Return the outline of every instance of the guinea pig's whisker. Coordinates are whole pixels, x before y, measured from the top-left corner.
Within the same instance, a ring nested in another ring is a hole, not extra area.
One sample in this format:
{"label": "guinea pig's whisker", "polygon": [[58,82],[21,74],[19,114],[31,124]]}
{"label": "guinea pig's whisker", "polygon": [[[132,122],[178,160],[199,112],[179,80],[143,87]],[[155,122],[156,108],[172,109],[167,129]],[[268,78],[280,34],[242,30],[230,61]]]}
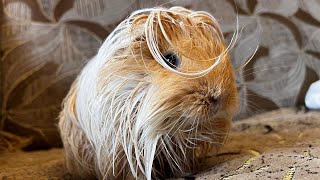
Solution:
{"label": "guinea pig's whisker", "polygon": [[247,111],[252,111],[249,113],[257,112],[261,111],[261,108],[259,106],[252,102],[248,101],[247,100],[246,106],[250,108],[247,108]]}
{"label": "guinea pig's whisker", "polygon": [[[262,108],[260,107],[254,102],[248,99],[239,97],[240,102],[241,100],[247,102],[245,103],[249,103],[249,104],[246,104],[250,106],[250,104],[251,103],[252,108],[254,108],[254,110],[258,110]],[[248,93],[250,94],[247,95],[252,96],[260,97],[257,95]],[[254,107],[255,105],[257,107]]]}
{"label": "guinea pig's whisker", "polygon": [[[166,144],[162,138],[161,140],[162,146],[166,152],[167,153],[164,153],[166,157],[167,160],[172,160],[178,169],[181,170],[179,165],[176,160],[177,159],[172,156],[172,153],[176,153],[173,151],[174,152],[169,151],[167,147],[168,146],[167,142]],[[171,168],[175,169],[174,166],[173,168],[171,164]]]}
{"label": "guinea pig's whisker", "polygon": [[[248,77],[246,76],[252,75],[263,72],[272,70],[277,69],[279,69],[289,67],[294,67],[292,66],[279,66],[262,69],[256,70],[253,69],[255,69],[259,67],[263,67],[263,64],[262,66],[258,66],[253,68],[248,69],[244,71],[242,71],[242,74],[244,74],[243,77]],[[247,73],[245,72],[251,71],[253,70],[254,70],[254,71],[249,73]]]}

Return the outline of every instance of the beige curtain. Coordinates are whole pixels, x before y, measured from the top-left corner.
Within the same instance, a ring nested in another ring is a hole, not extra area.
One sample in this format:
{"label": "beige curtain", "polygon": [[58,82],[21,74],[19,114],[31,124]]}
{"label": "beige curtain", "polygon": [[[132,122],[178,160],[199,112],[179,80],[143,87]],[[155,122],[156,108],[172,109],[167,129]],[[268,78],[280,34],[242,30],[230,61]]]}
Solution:
{"label": "beige curtain", "polygon": [[[310,83],[318,79],[320,75],[320,0],[236,0],[236,4],[231,0],[206,0],[196,1],[192,0],[176,1],[122,0],[2,0],[2,8],[4,14],[1,19],[0,52],[1,57],[0,66],[1,83],[0,90],[0,106],[1,110],[0,133],[0,146],[11,147],[9,141],[24,146],[29,143],[29,148],[43,148],[61,145],[56,125],[61,103],[69,88],[70,84],[83,66],[97,51],[102,42],[117,24],[131,12],[136,9],[143,7],[150,7],[158,5],[169,6],[178,5],[197,10],[206,10],[213,14],[219,20],[228,42],[236,28],[237,16],[241,32],[241,36],[236,46],[232,50],[231,55],[236,71],[239,89],[240,107],[239,118],[284,106],[296,106],[303,105],[303,100],[306,89]],[[247,66],[241,68],[251,56],[257,46],[259,46],[256,55]]]}

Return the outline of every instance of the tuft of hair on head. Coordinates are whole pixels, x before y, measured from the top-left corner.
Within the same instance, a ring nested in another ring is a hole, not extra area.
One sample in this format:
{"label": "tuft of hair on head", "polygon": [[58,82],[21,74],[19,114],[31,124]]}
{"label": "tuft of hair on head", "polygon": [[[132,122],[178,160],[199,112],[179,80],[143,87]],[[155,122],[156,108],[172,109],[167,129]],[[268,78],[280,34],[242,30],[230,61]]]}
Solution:
{"label": "tuft of hair on head", "polygon": [[[225,57],[234,46],[239,36],[238,25],[238,18],[237,21],[235,31],[227,47],[222,49],[218,45],[225,44],[223,34],[217,20],[209,13],[202,11],[194,11],[175,6],[168,9],[163,7],[148,8],[135,11],[116,27],[116,28],[108,37],[100,49],[98,54],[101,58],[106,60],[118,50],[123,48],[130,47],[136,39],[144,39],[147,44],[148,50],[156,61],[167,70],[186,77],[195,78],[203,76],[209,73],[215,67],[225,59]],[[177,54],[186,55],[187,57],[187,51],[179,47],[174,42],[182,36],[189,37],[194,40],[207,41],[201,44],[211,44],[213,47],[204,47],[202,51],[211,50],[219,51],[219,52],[216,56],[209,59],[204,59],[202,60],[212,62],[210,66],[205,68],[194,71],[180,69],[178,70],[173,68],[165,62],[162,47],[174,49]],[[131,55],[135,55],[134,51]]]}

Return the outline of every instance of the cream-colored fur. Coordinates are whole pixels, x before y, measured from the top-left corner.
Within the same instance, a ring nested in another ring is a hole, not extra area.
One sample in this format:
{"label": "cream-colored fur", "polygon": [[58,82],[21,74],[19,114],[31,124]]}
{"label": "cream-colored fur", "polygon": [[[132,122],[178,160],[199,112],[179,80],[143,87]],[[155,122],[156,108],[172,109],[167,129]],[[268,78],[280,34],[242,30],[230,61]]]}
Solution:
{"label": "cream-colored fur", "polygon": [[[232,67],[229,58],[228,52],[237,37],[236,32],[230,45],[225,47],[223,36],[218,24],[214,17],[205,12],[188,10],[180,7],[173,7],[169,9],[163,8],[144,9],[134,12],[115,29],[104,42],[97,55],[88,63],[72,86],[70,91],[64,102],[64,108],[61,113],[59,125],[66,153],[67,168],[72,173],[86,178],[97,177],[101,179],[146,179],[183,176],[198,170],[201,158],[214,151],[223,143],[229,129],[230,123],[237,109],[237,94]],[[176,54],[181,62],[177,68],[170,67],[164,58],[164,54],[169,52]]]}

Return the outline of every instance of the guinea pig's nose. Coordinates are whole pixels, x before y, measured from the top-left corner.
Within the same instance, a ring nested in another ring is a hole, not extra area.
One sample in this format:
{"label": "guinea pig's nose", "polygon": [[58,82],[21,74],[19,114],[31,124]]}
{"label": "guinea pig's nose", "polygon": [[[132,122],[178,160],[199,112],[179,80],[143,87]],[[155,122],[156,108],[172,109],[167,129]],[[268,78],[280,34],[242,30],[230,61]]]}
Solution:
{"label": "guinea pig's nose", "polygon": [[209,103],[210,101],[210,106],[209,111],[211,115],[212,115],[216,114],[220,107],[221,103],[220,101],[221,101],[220,97],[215,96],[211,96],[209,97],[208,98]]}
{"label": "guinea pig's nose", "polygon": [[220,99],[219,97],[215,96],[210,96],[208,97],[211,104],[216,105],[219,103]]}

